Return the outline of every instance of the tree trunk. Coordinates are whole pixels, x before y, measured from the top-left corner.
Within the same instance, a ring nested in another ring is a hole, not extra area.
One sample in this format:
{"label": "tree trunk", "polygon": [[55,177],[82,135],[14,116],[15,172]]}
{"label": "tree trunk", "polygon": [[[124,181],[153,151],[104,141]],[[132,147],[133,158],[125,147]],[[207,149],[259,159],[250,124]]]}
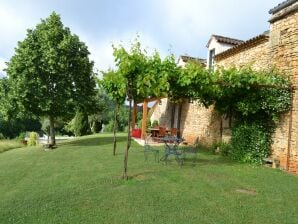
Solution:
{"label": "tree trunk", "polygon": [[114,137],[113,152],[114,157],[116,154],[116,147],[117,143],[116,134],[118,123],[118,117],[119,105],[117,101],[116,104],[114,116],[114,122],[113,133]]}
{"label": "tree trunk", "polygon": [[[127,141],[127,145],[124,156],[124,166],[123,179],[127,180],[128,178],[127,172],[128,166],[128,153],[131,143],[131,130],[130,132],[131,124],[131,113],[129,113],[128,122],[128,130]],[[129,99],[129,111],[131,111],[132,107],[132,101],[133,100]]]}
{"label": "tree trunk", "polygon": [[93,132],[94,134],[95,121],[91,121],[93,122],[90,122],[89,128],[92,134]]}
{"label": "tree trunk", "polygon": [[132,101],[135,103],[133,103],[132,116],[132,123],[131,128],[132,130],[135,129],[136,123],[137,107],[137,103],[136,100]]}
{"label": "tree trunk", "polygon": [[51,115],[49,118],[50,122],[50,145],[54,146],[55,145],[56,145],[55,135],[54,124],[54,119]]}

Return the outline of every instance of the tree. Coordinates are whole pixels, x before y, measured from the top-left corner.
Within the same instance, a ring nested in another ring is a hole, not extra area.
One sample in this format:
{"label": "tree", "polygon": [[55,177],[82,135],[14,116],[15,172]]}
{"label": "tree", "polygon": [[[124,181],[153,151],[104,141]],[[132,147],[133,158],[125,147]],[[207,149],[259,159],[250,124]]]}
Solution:
{"label": "tree", "polygon": [[117,143],[116,133],[118,124],[119,110],[121,104],[124,104],[125,99],[126,95],[126,81],[122,75],[112,70],[108,70],[107,72],[103,72],[103,76],[104,78],[100,83],[105,89],[109,95],[115,102],[114,114],[113,131],[113,137],[114,135],[113,144],[113,154],[115,157],[116,153],[116,149]]}
{"label": "tree", "polygon": [[89,114],[88,115],[88,120],[91,132],[93,133],[97,133],[101,131],[104,123],[108,123],[106,122],[105,122],[107,115],[110,111],[109,108],[111,104],[110,100],[104,90],[100,84],[99,80],[97,77],[96,80],[98,84],[97,93],[95,99],[96,104],[94,106],[94,111]]}
{"label": "tree", "polygon": [[14,118],[20,118],[24,117],[24,115],[28,116],[28,113],[24,114],[25,113],[22,113],[21,105],[19,105],[17,101],[12,97],[12,91],[11,82],[10,80],[6,78],[2,78],[1,80],[0,78],[0,113],[2,117],[9,121]]}
{"label": "tree", "polygon": [[93,104],[95,92],[95,83],[93,71],[93,62],[89,60],[88,55],[90,54],[86,45],[81,41],[77,35],[71,33],[70,29],[64,26],[59,16],[54,12],[47,19],[43,20],[37,25],[35,29],[27,31],[27,36],[23,41],[19,42],[14,55],[8,64],[7,73],[12,85],[13,93],[13,99],[17,101],[21,104],[25,111],[29,111],[38,116],[45,116],[49,118],[50,124],[50,144],[55,145],[55,136],[54,125],[56,117],[64,117],[74,113],[78,109],[88,110]]}
{"label": "tree", "polygon": [[[124,163],[123,180],[128,178],[127,170],[128,158],[128,153],[131,143],[131,138],[130,134],[132,101],[137,102],[145,99],[149,97],[157,97],[166,96],[169,87],[168,78],[171,72],[176,65],[173,61],[174,61],[173,55],[162,60],[157,52],[149,56],[146,51],[141,49],[140,43],[136,40],[132,45],[128,52],[123,46],[114,47],[114,56],[117,68],[115,72],[108,72],[109,74],[104,77],[104,84],[106,81],[109,85],[105,84],[106,91],[111,95],[115,101],[119,95],[122,100],[126,97],[129,103],[128,127],[127,144],[124,156]],[[114,78],[115,82],[111,82]]]}
{"label": "tree", "polygon": [[41,125],[37,117],[32,115],[31,113],[19,113],[19,106],[16,101],[12,101],[11,94],[11,87],[8,79],[3,77],[0,81],[0,133],[6,138],[14,138],[18,136],[23,132],[28,131],[37,131],[37,132],[41,130]]}
{"label": "tree", "polygon": [[10,88],[9,87],[8,80],[5,78],[0,78],[0,114],[2,118],[5,115],[7,115],[7,109],[9,104],[7,99],[9,98],[8,93]]}

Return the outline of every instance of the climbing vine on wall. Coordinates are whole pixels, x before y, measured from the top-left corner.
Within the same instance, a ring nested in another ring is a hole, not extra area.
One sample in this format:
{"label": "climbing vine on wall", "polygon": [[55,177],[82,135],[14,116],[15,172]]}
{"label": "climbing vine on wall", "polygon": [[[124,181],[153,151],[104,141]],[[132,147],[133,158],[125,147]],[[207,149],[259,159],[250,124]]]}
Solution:
{"label": "climbing vine on wall", "polygon": [[179,80],[180,85],[189,90],[187,93],[189,97],[195,98],[201,102],[206,106],[213,104],[220,113],[234,119],[234,125],[232,132],[231,146],[228,153],[233,158],[244,162],[261,163],[263,158],[270,154],[270,147],[272,140],[272,135],[275,129],[275,123],[278,119],[280,115],[288,111],[291,106],[292,93],[291,84],[288,77],[275,70],[270,70],[256,71],[248,67],[238,69],[236,68],[225,69],[221,68],[214,72],[206,70],[200,66],[195,64],[189,64],[183,71]]}

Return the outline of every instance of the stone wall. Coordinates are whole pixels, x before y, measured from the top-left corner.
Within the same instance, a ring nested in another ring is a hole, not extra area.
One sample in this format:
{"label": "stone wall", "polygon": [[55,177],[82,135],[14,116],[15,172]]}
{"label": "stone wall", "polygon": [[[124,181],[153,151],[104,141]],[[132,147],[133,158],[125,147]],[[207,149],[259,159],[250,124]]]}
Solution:
{"label": "stone wall", "polygon": [[[203,106],[197,102],[189,103],[186,99],[182,105],[180,125],[181,134],[185,139],[188,142],[192,144],[199,142],[206,145],[211,145],[212,143],[221,139],[221,119],[218,113],[214,111],[213,106],[207,109]],[[178,127],[177,120],[178,122],[178,116],[179,106],[172,104],[166,99],[162,99],[162,103],[156,107],[154,112],[151,117],[151,122],[154,120],[158,120],[160,126],[171,128],[171,123],[172,113],[174,110],[174,120],[173,127]],[[175,108],[173,111],[173,106]]]}
{"label": "stone wall", "polygon": [[165,99],[161,99],[161,103],[156,107],[150,119],[151,120],[151,124],[154,120],[157,120],[159,124],[159,126],[165,127],[169,129],[171,126],[171,112],[170,114],[171,107],[170,101],[169,103],[168,99],[164,98]]}
{"label": "stone wall", "polygon": [[216,60],[216,66],[218,67],[222,66],[225,67],[229,67],[234,66],[239,67],[249,65],[253,68],[255,69],[264,68],[262,69],[268,68],[269,62],[269,41],[265,39],[258,42],[244,50],[230,56],[228,56],[220,60]]}
{"label": "stone wall", "polygon": [[292,117],[290,112],[282,117],[277,124],[277,128],[273,138],[272,151],[273,157],[278,158],[280,161],[281,168],[298,173],[298,89],[298,24],[298,20],[297,3],[272,16],[270,27],[269,40],[258,43],[253,46],[225,57],[219,58],[216,62],[217,65],[227,67],[234,66],[238,67],[249,64],[255,69],[264,69],[272,67],[275,67],[291,77],[295,90],[293,101]]}
{"label": "stone wall", "polygon": [[[274,155],[280,159],[282,168],[290,170],[288,171],[298,173],[298,94],[297,90],[298,86],[298,12],[297,8],[298,4],[297,3],[279,12],[272,16],[270,28],[270,54],[271,64],[287,74],[290,75],[295,89],[293,100],[292,117],[290,112],[282,118],[275,133],[273,146],[272,146]],[[290,10],[296,9],[296,10],[291,13],[286,13]]]}
{"label": "stone wall", "polygon": [[212,106],[206,108],[197,102],[190,103],[186,102],[182,104],[181,123],[180,122],[183,137],[189,142],[194,143],[198,142],[205,145],[210,145],[215,142],[221,140],[221,118],[219,114],[214,110]]}

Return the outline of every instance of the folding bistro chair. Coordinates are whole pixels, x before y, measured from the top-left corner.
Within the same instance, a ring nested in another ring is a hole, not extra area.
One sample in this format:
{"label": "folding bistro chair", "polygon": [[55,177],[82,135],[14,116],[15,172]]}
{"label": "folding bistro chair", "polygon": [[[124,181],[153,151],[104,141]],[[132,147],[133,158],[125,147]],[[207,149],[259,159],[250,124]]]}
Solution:
{"label": "folding bistro chair", "polygon": [[144,155],[145,161],[148,161],[149,155],[152,154],[154,155],[155,161],[159,162],[159,150],[154,148],[153,147],[149,145],[149,141],[151,137],[151,134],[150,134],[146,137],[145,141],[144,150]]}

